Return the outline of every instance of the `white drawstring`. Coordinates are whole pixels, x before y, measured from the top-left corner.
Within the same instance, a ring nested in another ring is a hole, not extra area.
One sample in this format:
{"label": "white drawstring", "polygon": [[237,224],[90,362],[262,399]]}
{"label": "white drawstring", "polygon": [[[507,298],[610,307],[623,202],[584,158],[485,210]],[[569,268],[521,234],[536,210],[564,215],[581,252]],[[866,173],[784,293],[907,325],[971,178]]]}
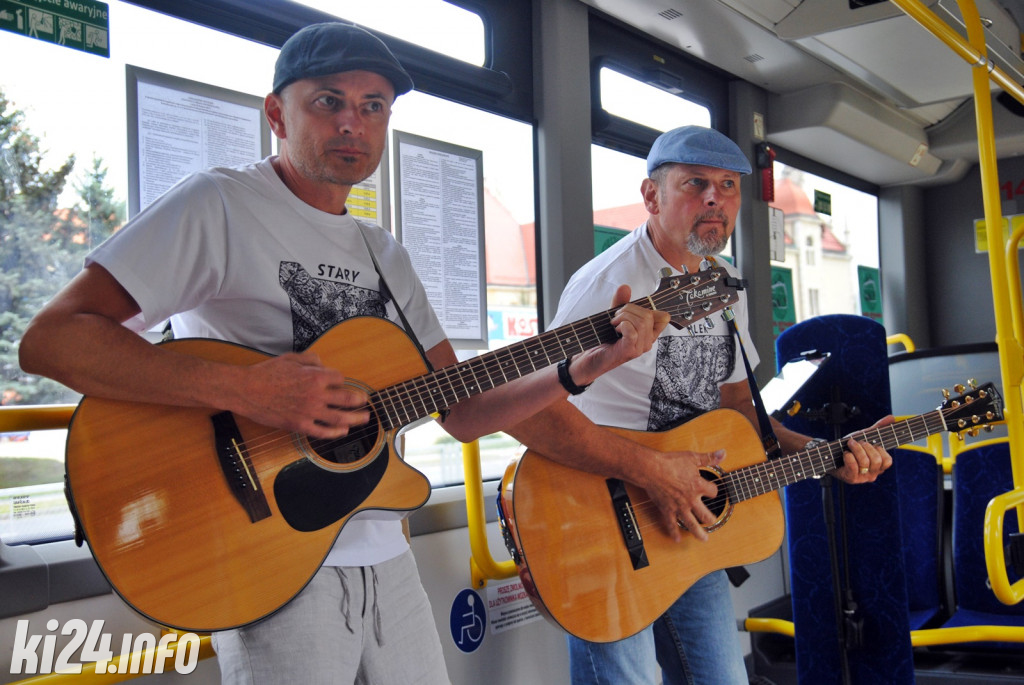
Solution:
{"label": "white drawstring", "polygon": [[340,579],[343,593],[339,608],[345,619],[345,624],[350,633],[354,633],[350,620],[351,600],[347,577],[341,567],[334,567]]}

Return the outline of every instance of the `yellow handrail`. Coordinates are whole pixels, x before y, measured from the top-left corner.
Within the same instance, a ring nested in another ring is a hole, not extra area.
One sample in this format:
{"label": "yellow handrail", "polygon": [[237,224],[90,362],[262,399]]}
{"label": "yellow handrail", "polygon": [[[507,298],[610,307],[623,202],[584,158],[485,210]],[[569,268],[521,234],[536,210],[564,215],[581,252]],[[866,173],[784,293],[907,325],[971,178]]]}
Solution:
{"label": "yellow handrail", "polygon": [[497,579],[508,578],[516,575],[516,568],[514,562],[510,560],[499,562],[492,557],[486,535],[486,526],[480,458],[479,441],[463,444],[463,457],[468,527],[471,551],[470,565],[472,586],[476,588],[485,587],[488,579]]}
{"label": "yellow handrail", "polygon": [[886,344],[902,344],[907,352],[914,352],[916,348],[911,338],[907,334],[900,333],[886,336]]}
{"label": "yellow handrail", "polygon": [[[967,31],[969,43],[917,0],[892,0],[894,4],[945,43],[971,65],[979,150],[979,160],[995,318],[1005,406],[1003,414],[1008,428],[1012,469],[1016,488],[1024,487],[1024,400],[1021,393],[1021,382],[1024,375],[1024,347],[1022,347],[1020,301],[1019,293],[1010,296],[1011,288],[1020,289],[1020,278],[1011,278],[1010,274],[1015,274],[1017,257],[1015,250],[1009,260],[1003,248],[1002,223],[996,151],[994,141],[989,78],[1024,105],[1024,88],[1010,79],[989,60],[981,20],[973,0],[957,0]],[[1016,604],[1024,599],[1024,592],[1010,592],[1009,586],[993,584],[993,590],[999,600],[1006,604]],[[1024,503],[1017,503],[1018,520],[1024,520]],[[991,558],[986,545],[986,561],[991,570],[997,559]],[[1003,516],[1005,511],[990,512],[985,516]]]}
{"label": "yellow handrail", "polygon": [[[913,647],[983,641],[1018,642],[1024,643],[1024,628],[1020,627],[989,625],[977,625],[946,628],[924,629],[910,631],[911,643]],[[795,636],[795,627],[792,621],[782,619],[748,618],[742,622],[741,628],[747,632],[764,632],[785,635],[791,637]]]}
{"label": "yellow handrail", "polygon": [[987,571],[993,592],[1004,603],[1011,604],[1002,598],[1008,597],[1017,602],[1024,598],[1024,577],[1011,585],[1008,577],[1004,549],[1003,524],[1006,512],[1010,509],[1024,504],[1024,488],[1019,487],[1014,490],[994,497],[987,506],[983,526],[984,545]]}
{"label": "yellow handrail", "polygon": [[[1019,221],[1017,226],[1013,230],[1007,244],[1004,257],[1007,265],[1009,283],[1020,283],[1020,273],[1018,257],[1019,244],[1024,236],[1024,221]],[[1010,288],[1010,306],[1013,323],[1014,337],[1019,341],[1024,341],[1024,307],[1020,288]]]}
{"label": "yellow handrail", "polygon": [[791,621],[782,619],[764,618],[755,618],[751,617],[744,620],[742,624],[741,629],[747,632],[767,632],[784,635],[791,637],[795,637],[795,624]]}
{"label": "yellow handrail", "polygon": [[[977,46],[973,37],[969,44],[954,30],[918,0],[892,0],[902,11],[917,21],[972,66],[977,67],[976,71],[987,71],[987,76],[1009,94],[1024,105],[1024,88],[1011,79],[1003,70],[988,60],[982,34],[981,46]],[[969,8],[964,8],[965,0],[957,0],[970,36],[973,27],[981,28],[980,19],[972,0]],[[987,97],[989,91],[986,87],[985,92]]]}
{"label": "yellow handrail", "polygon": [[996,641],[1003,642],[1019,642],[1024,643],[1024,628],[1009,626],[987,625],[977,625],[946,628],[923,629],[910,632],[912,646],[916,647],[943,644],[955,644],[969,642]]}
{"label": "yellow handrail", "polygon": [[8,406],[0,407],[0,433],[58,429],[66,429],[77,405],[69,404],[67,405],[40,405]]}

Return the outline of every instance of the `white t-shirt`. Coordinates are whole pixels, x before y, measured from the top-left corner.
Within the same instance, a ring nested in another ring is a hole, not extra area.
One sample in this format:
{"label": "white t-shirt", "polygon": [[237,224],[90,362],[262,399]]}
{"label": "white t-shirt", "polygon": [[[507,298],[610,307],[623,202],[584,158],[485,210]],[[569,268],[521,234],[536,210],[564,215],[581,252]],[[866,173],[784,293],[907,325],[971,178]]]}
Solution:
{"label": "white t-shirt", "polygon": [[[584,393],[568,398],[596,424],[646,431],[666,430],[720,406],[720,385],[746,380],[746,371],[734,336],[720,311],[678,330],[670,324],[647,353],[601,376]],[[660,270],[669,266],[657,251],[644,224],[589,262],[573,275],[562,294],[551,328],[579,320],[610,308],[618,285],[627,284],[632,288],[631,299],[635,300],[655,292],[661,279]],[[759,359],[749,339],[746,294],[741,289],[738,302],[732,306],[750,364],[754,369]],[[732,277],[737,275],[735,268],[724,260],[716,260]],[[711,264],[705,259],[700,268],[708,268]]]}
{"label": "white t-shirt", "polygon": [[[380,293],[379,278],[359,230],[367,237],[392,292],[425,350],[443,341],[444,333],[411,264],[407,252],[387,231],[344,215],[327,214],[303,202],[284,185],[268,158],[249,166],[203,171],[187,177],[145,209],[131,223],[93,251],[86,260],[103,265],[136,300],[142,312],[126,325],[140,332],[170,319],[175,338],[201,337],[236,342],[273,355],[303,350],[331,326],[351,317],[365,315],[390,318],[401,326],[393,302]],[[395,516],[367,520],[370,511],[348,522],[325,563],[329,565],[370,565],[395,557],[409,547]]]}

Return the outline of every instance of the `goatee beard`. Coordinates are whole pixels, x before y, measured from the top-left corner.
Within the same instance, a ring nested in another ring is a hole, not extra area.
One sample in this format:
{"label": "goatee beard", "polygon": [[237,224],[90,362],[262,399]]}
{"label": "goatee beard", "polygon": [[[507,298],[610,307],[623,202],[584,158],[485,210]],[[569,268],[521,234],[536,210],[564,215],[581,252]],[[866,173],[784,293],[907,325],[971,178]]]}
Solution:
{"label": "goatee beard", "polygon": [[720,253],[725,249],[728,239],[722,236],[717,231],[704,238],[695,233],[690,233],[687,242],[687,247],[690,252],[695,255],[714,255]]}

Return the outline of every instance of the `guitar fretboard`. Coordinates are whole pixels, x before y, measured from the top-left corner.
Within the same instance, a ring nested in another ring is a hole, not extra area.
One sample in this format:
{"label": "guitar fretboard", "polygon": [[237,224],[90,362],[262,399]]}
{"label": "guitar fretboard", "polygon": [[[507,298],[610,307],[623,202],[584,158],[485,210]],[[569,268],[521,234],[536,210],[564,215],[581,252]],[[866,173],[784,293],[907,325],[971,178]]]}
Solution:
{"label": "guitar fretboard", "polygon": [[856,440],[882,446],[886,450],[919,440],[938,432],[947,430],[947,424],[941,409],[885,426],[856,433],[841,440],[820,444],[793,454],[759,463],[727,473],[721,479],[732,501],[743,501],[809,478],[818,478],[840,468],[843,463],[844,446],[851,437]]}
{"label": "guitar fretboard", "polygon": [[[462,400],[491,389],[558,362],[570,356],[606,343],[613,343],[619,336],[611,322],[618,308],[607,310],[528,339],[372,393],[369,401],[381,426],[390,431],[445,409]],[[631,304],[668,313],[674,325],[681,326],[731,305],[737,298],[736,290],[743,287],[743,282],[729,276],[723,268],[716,268],[684,276],[664,276],[657,291],[648,296],[633,300]]]}
{"label": "guitar fretboard", "polygon": [[[444,409],[459,401],[499,386],[601,344],[614,342],[619,336],[610,322],[616,310],[608,310],[588,318],[565,325],[534,337],[412,379],[371,394],[370,401],[382,426],[387,429],[397,428]],[[643,305],[645,300],[637,300],[637,304]]]}

